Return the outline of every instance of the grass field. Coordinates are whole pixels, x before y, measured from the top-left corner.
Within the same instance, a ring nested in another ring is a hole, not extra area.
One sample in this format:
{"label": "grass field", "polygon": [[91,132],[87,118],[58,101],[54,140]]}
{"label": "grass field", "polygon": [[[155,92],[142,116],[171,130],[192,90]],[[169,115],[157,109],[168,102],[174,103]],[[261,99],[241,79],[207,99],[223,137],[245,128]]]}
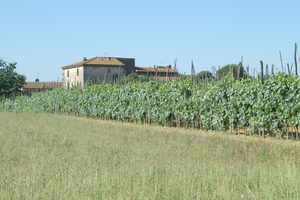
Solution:
{"label": "grass field", "polygon": [[72,117],[59,115],[0,113],[0,199],[131,199],[275,199],[300,199],[300,145],[296,142],[271,139],[251,138],[190,130],[139,125]]}

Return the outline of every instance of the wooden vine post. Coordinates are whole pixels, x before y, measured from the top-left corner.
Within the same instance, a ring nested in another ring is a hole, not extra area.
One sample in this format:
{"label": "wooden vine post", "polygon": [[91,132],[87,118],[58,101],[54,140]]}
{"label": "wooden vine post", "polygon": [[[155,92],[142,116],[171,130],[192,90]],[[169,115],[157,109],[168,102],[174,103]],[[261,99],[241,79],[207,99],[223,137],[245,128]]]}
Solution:
{"label": "wooden vine post", "polygon": [[260,61],[261,69],[261,76],[260,79],[261,77],[261,82],[264,83],[264,64],[262,60]]}
{"label": "wooden vine post", "polygon": [[281,63],[282,73],[284,73],[285,69],[284,71],[284,67],[282,55],[281,51],[279,51],[279,54]]}
{"label": "wooden vine post", "polygon": [[298,67],[297,52],[297,43],[295,43],[294,55],[295,67],[295,75],[298,76]]}

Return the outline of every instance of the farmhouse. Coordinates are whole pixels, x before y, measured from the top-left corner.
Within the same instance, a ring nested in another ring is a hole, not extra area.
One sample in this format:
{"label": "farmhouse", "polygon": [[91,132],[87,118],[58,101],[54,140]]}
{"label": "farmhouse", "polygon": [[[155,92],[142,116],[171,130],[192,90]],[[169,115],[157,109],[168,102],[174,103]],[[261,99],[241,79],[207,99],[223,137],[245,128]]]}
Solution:
{"label": "farmhouse", "polygon": [[67,88],[77,87],[84,88],[84,86],[88,84],[105,83],[111,83],[116,82],[120,78],[134,72],[135,70],[135,58],[104,57],[94,57],[92,58],[85,58],[81,61],[73,64],[64,66],[62,67],[63,71],[64,81],[64,87]]}
{"label": "farmhouse", "polygon": [[170,65],[168,66],[158,66],[142,68],[138,68],[136,71],[137,75],[145,76],[151,78],[152,78],[155,80],[164,80],[168,81],[169,80],[173,80],[177,79],[179,74],[177,70]]}

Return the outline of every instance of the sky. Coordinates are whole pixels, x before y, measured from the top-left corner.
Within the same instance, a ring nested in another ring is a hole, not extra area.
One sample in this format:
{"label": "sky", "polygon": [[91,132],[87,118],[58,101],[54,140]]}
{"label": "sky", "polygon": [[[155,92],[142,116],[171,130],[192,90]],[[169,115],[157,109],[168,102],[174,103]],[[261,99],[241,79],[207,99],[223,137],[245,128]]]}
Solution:
{"label": "sky", "polygon": [[280,67],[279,50],[283,53],[284,63],[293,62],[293,50],[295,41],[300,45],[300,0],[253,0],[249,1],[235,0],[180,0],[121,0],[87,0],[83,1],[69,0],[53,0],[49,1],[35,0],[0,0],[0,59],[10,62],[18,62],[17,71],[25,75],[29,81],[38,78],[42,81],[56,81],[62,79],[62,71],[61,66],[79,61],[84,57],[107,56],[135,57],[137,66],[170,65],[177,59],[177,68],[182,73],[190,73],[192,59],[197,72],[232,63],[238,63],[243,55],[244,65],[259,69],[259,60]]}

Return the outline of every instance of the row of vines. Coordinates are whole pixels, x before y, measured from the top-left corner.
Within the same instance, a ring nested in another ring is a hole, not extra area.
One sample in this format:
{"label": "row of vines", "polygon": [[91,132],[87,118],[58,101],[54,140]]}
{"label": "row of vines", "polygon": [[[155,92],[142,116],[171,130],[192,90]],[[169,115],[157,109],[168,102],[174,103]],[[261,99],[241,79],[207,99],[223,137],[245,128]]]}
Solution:
{"label": "row of vines", "polygon": [[277,75],[266,80],[263,84],[258,80],[244,80],[238,81],[232,80],[218,81],[203,85],[199,84],[195,84],[190,80],[184,80],[165,82],[154,82],[130,83],[123,85],[109,85],[111,84],[91,86],[83,91],[79,90],[66,90],[60,89],[42,93],[35,94],[30,97],[24,96],[17,97],[15,100],[6,100],[0,105],[2,111],[31,112],[68,113],[77,115],[130,122],[153,123],[167,126],[188,127],[205,129],[210,130],[229,130],[235,132],[246,134],[257,134],[266,136],[287,137],[293,137],[298,138],[298,129],[300,126],[300,83],[299,79],[293,76],[281,75]]}

